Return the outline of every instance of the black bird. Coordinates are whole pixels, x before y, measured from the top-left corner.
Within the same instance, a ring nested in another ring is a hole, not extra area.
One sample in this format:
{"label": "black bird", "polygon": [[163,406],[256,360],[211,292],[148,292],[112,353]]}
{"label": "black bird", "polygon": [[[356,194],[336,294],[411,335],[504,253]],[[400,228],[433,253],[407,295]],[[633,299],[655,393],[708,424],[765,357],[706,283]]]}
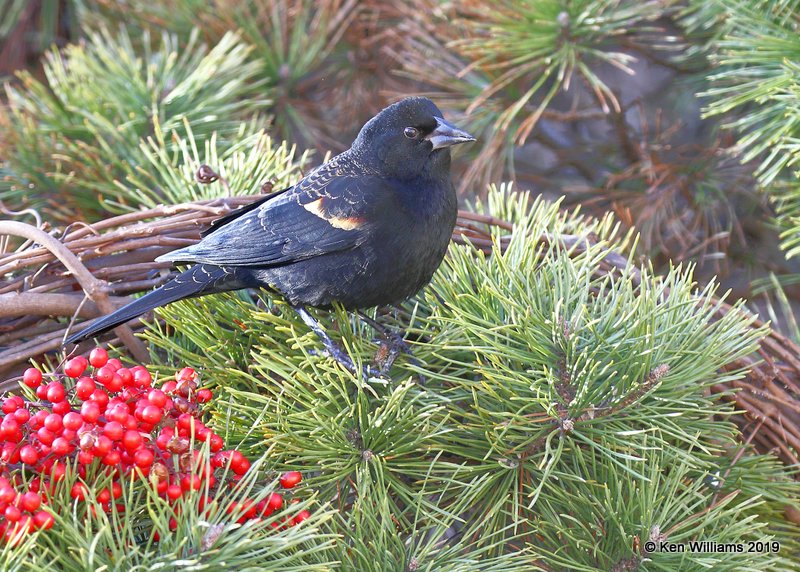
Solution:
{"label": "black bird", "polygon": [[406,98],[384,109],[365,124],[349,149],[317,168],[292,187],[271,194],[215,220],[197,244],[162,255],[155,260],[195,264],[168,283],[95,322],[66,340],[67,344],[82,341],[128,321],[152,309],[182,299],[244,288],[263,287],[280,293],[319,336],[332,356],[353,371],[353,363],[331,340],[304,307],[326,308],[337,302],[351,311],[399,302],[415,294],[428,283],[444,257],[457,218],[457,200],[450,174],[450,146],[476,139],[444,120],[442,112],[427,97]]}

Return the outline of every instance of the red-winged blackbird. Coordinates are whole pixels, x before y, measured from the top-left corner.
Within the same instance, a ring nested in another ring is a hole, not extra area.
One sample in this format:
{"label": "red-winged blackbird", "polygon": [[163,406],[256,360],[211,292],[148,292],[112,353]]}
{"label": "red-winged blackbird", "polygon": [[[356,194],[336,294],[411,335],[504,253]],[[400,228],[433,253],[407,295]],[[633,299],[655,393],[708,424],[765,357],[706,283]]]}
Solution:
{"label": "red-winged blackbird", "polygon": [[152,309],[181,299],[249,287],[264,287],[282,294],[308,325],[322,338],[329,352],[352,369],[352,364],[343,356],[304,307],[329,307],[336,301],[351,311],[394,303],[410,297],[427,284],[444,257],[457,217],[456,196],[450,175],[450,146],[475,139],[444,120],[441,111],[428,98],[406,98],[384,109],[364,125],[351,148],[316,169],[292,187],[271,194],[214,221],[199,243],[161,256],[157,260],[196,264],[168,283],[107,316],[101,317],[87,328],[68,338],[67,343],[78,342],[117,326]]}

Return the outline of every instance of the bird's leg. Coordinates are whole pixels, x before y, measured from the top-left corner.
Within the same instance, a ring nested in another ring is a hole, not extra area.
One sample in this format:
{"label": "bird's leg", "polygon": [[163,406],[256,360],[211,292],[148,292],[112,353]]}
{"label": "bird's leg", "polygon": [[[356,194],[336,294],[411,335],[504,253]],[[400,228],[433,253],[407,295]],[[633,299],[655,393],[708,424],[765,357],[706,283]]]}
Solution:
{"label": "bird's leg", "polygon": [[[292,308],[300,317],[303,321],[322,341],[326,349],[327,354],[350,371],[355,374],[359,373],[351,358],[331,339],[316,319],[308,313],[304,306],[300,305],[296,306],[293,305]],[[362,373],[365,377],[378,372],[366,367]]]}
{"label": "bird's leg", "polygon": [[[407,354],[410,358],[411,363],[418,366],[420,365],[419,361],[414,358],[412,351],[401,335],[384,326],[361,311],[358,312],[359,317],[366,323],[380,334],[384,339],[379,350],[376,355],[376,359],[380,368],[380,372],[383,374],[387,373],[401,352]],[[382,355],[384,346],[388,349],[387,355]]]}

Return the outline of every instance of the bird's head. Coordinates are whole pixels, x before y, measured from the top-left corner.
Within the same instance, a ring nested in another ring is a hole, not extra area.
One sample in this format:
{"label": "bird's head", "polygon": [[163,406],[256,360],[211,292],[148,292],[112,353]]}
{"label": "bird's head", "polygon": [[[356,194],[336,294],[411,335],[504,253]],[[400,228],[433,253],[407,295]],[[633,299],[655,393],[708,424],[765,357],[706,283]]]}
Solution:
{"label": "bird's head", "polygon": [[476,140],[473,136],[449,123],[443,118],[443,114],[431,100],[423,97],[409,97],[391,105],[384,109],[366,123],[353,144],[352,149],[361,157],[372,157],[380,163],[379,168],[388,175],[402,179],[414,178],[426,171],[449,173],[450,147],[459,144]]}

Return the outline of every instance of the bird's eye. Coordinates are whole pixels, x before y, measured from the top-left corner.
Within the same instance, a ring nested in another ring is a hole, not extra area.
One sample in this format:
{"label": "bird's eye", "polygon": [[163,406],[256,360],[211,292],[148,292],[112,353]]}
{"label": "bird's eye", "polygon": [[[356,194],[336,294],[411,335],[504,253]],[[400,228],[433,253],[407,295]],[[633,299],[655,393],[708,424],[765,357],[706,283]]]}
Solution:
{"label": "bird's eye", "polygon": [[413,127],[406,127],[404,130],[404,134],[407,138],[412,139],[416,139],[419,134],[419,130]]}

